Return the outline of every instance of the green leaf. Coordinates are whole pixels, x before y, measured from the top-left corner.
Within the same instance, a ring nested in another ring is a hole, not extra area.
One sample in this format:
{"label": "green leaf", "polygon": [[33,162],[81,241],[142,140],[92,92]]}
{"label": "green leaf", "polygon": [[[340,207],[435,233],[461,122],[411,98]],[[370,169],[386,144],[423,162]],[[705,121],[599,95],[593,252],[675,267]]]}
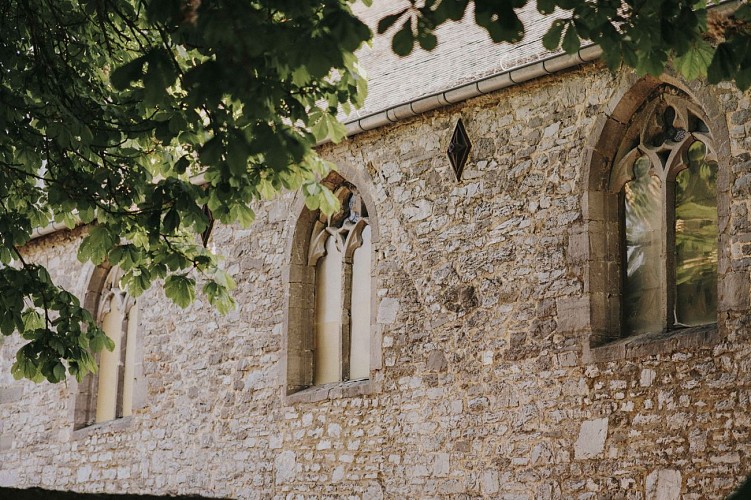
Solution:
{"label": "green leaf", "polygon": [[184,308],[191,304],[195,298],[195,280],[183,275],[171,275],[166,278],[164,288],[166,294],[174,303],[183,308]]}
{"label": "green leaf", "polygon": [[751,85],[751,69],[746,69],[737,72],[735,78],[736,84],[740,90],[746,91]]}
{"label": "green leaf", "polygon": [[65,377],[66,370],[62,363],[59,362],[54,365],[54,367],[52,371],[53,378],[52,382],[57,382],[63,380]]}
{"label": "green leaf", "polygon": [[432,51],[437,45],[437,37],[433,33],[425,31],[427,32],[421,32],[418,38],[418,41],[421,48],[427,51]]}
{"label": "green leaf", "polygon": [[576,52],[580,49],[581,43],[575,26],[573,22],[569,22],[562,40],[561,45],[562,49],[568,54],[572,54]]}
{"label": "green leaf", "polygon": [[259,182],[258,189],[259,193],[263,199],[269,200],[274,198],[274,196],[279,192],[274,187],[272,182],[267,179],[261,179]]}
{"label": "green leaf", "polygon": [[93,227],[81,243],[78,253],[78,259],[82,262],[90,260],[95,264],[101,264],[106,257],[108,252],[117,242],[117,237],[105,226],[98,225]]}
{"label": "green leaf", "polygon": [[707,78],[710,83],[717,83],[721,81],[729,79],[734,73],[737,66],[734,53],[730,44],[726,42],[722,42],[716,49],[711,62],[707,70]]}
{"label": "green leaf", "polygon": [[747,22],[751,22],[751,4],[747,3],[742,3],[738,8],[733,14],[733,17],[738,20]]}
{"label": "green leaf", "polygon": [[386,16],[379,21],[377,26],[377,30],[378,34],[382,34],[385,32],[403,16],[408,9],[404,9],[399,12],[391,15]]}
{"label": "green leaf", "polygon": [[121,91],[129,87],[131,83],[140,79],[142,75],[143,67],[145,63],[145,56],[141,56],[136,58],[128,63],[115,69],[112,73],[110,80],[115,89]]}
{"label": "green leaf", "polygon": [[392,39],[392,49],[395,54],[403,57],[411,53],[413,49],[415,40],[411,28],[411,21],[409,18],[404,24],[400,30],[396,33]]}
{"label": "green leaf", "polygon": [[248,206],[243,204],[237,204],[232,206],[230,210],[230,215],[232,219],[236,221],[244,228],[249,227],[255,219],[255,214],[253,210]]}
{"label": "green leaf", "polygon": [[690,80],[706,76],[707,70],[711,62],[714,52],[713,47],[707,42],[703,40],[699,40],[687,50],[683,56],[675,57],[675,65],[679,72],[686,78]]}
{"label": "green leaf", "polygon": [[40,313],[34,309],[28,309],[22,314],[24,330],[33,330],[43,328],[44,324],[44,319]]}
{"label": "green leaf", "polygon": [[233,175],[240,176],[245,175],[248,163],[249,149],[245,139],[236,133],[228,143],[227,162]]}
{"label": "green leaf", "polygon": [[167,211],[164,217],[162,226],[164,231],[169,234],[172,234],[179,227],[180,223],[180,215],[178,211],[175,207],[173,207]]}
{"label": "green leaf", "polygon": [[89,342],[90,349],[94,352],[99,352],[106,348],[108,351],[112,352],[115,346],[114,342],[102,329],[98,329],[93,332],[93,336],[91,338]]}
{"label": "green leaf", "polygon": [[208,282],[204,286],[202,291],[208,298],[210,304],[215,307],[221,314],[225,314],[235,308],[236,304],[233,298],[228,293],[226,288],[214,282]]}
{"label": "green leaf", "polygon": [[223,145],[220,136],[215,136],[204,144],[200,151],[199,156],[202,163],[206,165],[212,165],[218,163],[221,158]]}
{"label": "green leaf", "polygon": [[664,70],[665,64],[667,60],[667,54],[660,50],[656,49],[648,53],[637,53],[639,58],[635,68],[638,74],[649,74],[655,76],[660,75]]}
{"label": "green leaf", "polygon": [[217,269],[214,274],[214,282],[228,290],[234,290],[236,287],[236,283],[232,277],[223,269]]}
{"label": "green leaf", "polygon": [[556,0],[537,0],[536,4],[539,12],[544,15],[548,15],[553,13],[555,9],[556,5]]}
{"label": "green leaf", "polygon": [[556,20],[552,23],[550,28],[542,38],[542,43],[544,48],[551,51],[557,49],[560,44],[563,31],[567,23],[565,20],[558,19],[560,20]]}

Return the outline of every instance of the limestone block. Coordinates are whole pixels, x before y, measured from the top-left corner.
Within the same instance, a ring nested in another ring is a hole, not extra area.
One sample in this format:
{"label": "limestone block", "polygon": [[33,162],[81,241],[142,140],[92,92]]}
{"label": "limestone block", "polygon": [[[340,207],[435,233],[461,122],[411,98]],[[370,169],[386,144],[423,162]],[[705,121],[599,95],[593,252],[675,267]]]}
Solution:
{"label": "limestone block", "polygon": [[296,453],[290,450],[288,450],[279,454],[274,461],[274,465],[276,473],[275,483],[280,484],[287,483],[295,477],[296,471]]}
{"label": "limestone block", "polygon": [[642,369],[640,377],[640,387],[650,387],[655,379],[656,375],[655,371],[650,369],[644,368],[646,369]]}
{"label": "limestone block", "polygon": [[419,221],[424,220],[431,216],[433,210],[431,202],[425,199],[417,200],[405,207],[404,212],[409,221]]}
{"label": "limestone block", "polygon": [[332,475],[332,483],[336,483],[340,481],[345,477],[344,466],[340,465],[340,466],[336,467],[333,472]]}
{"label": "limestone block", "polygon": [[603,453],[608,430],[608,418],[607,418],[596,419],[583,422],[580,428],[579,436],[575,444],[575,459],[580,460],[594,458]]}
{"label": "limestone block", "polygon": [[92,471],[92,467],[89,465],[84,465],[78,469],[77,474],[77,483],[82,483],[88,481],[91,476]]}
{"label": "limestone block", "polygon": [[18,470],[8,469],[10,470],[0,470],[0,487],[12,487],[18,485]]}
{"label": "limestone block", "polygon": [[0,387],[0,404],[4,404],[16,402],[20,400],[23,394],[23,387],[19,385],[14,386],[6,386]]}
{"label": "limestone block", "polygon": [[439,453],[435,455],[435,460],[433,466],[433,473],[435,476],[442,477],[448,476],[450,468],[450,459],[448,453]]}
{"label": "limestone block", "polygon": [[724,310],[746,310],[751,303],[751,292],[749,289],[749,280],[748,273],[740,272],[729,272],[723,277],[720,288],[719,306]]}
{"label": "limestone block", "polygon": [[372,482],[367,485],[363,498],[374,500],[381,500],[384,498],[382,486],[377,482]]}
{"label": "limestone block", "polygon": [[441,372],[446,371],[447,367],[447,361],[443,352],[444,351],[436,350],[432,351],[428,357],[427,364],[427,370]]}
{"label": "limestone block", "polygon": [[558,329],[562,332],[581,330],[589,326],[589,300],[585,297],[580,298],[567,298],[557,300],[558,322]]}
{"label": "limestone block", "polygon": [[681,496],[681,484],[682,480],[680,472],[676,470],[664,469],[658,469],[649,474],[646,479],[646,500],[678,500]]}
{"label": "limestone block", "polygon": [[378,310],[377,319],[378,324],[392,324],[395,322],[399,306],[399,301],[394,298],[385,298],[381,300]]}
{"label": "limestone block", "polygon": [[483,495],[488,495],[497,493],[499,489],[499,483],[498,472],[493,470],[484,471],[481,476],[481,490]]}

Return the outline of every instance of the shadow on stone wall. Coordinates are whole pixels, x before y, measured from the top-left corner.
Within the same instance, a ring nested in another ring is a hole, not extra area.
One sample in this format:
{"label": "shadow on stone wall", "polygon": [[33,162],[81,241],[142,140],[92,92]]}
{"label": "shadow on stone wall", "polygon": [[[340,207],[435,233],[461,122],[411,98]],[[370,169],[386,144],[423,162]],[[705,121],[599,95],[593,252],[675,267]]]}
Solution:
{"label": "shadow on stone wall", "polygon": [[751,475],[749,475],[744,482],[740,485],[738,489],[728,496],[726,500],[744,500],[751,499]]}
{"label": "shadow on stone wall", "polygon": [[178,499],[185,500],[196,500],[214,498],[194,495],[169,496],[126,494],[87,493],[47,490],[39,488],[21,489],[0,487],[0,499],[15,500],[129,500],[127,499],[144,500]]}

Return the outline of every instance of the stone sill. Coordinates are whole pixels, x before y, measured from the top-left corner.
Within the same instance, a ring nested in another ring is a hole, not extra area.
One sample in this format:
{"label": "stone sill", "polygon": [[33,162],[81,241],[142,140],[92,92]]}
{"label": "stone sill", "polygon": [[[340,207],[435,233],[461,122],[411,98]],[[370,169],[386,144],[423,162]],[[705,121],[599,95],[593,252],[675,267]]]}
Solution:
{"label": "stone sill", "polygon": [[346,398],[361,395],[371,394],[374,389],[374,385],[370,379],[352,381],[336,382],[310,387],[284,396],[284,404],[288,406],[299,403],[312,403],[326,400]]}
{"label": "stone sill", "polygon": [[600,363],[630,359],[638,359],[660,354],[669,354],[682,349],[695,349],[717,343],[720,337],[717,324],[712,324],[655,333],[647,333],[623,339],[598,347],[585,349],[583,360],[585,364]]}
{"label": "stone sill", "polygon": [[132,426],[134,421],[133,415],[132,415],[103,422],[97,423],[72,431],[70,437],[72,441],[82,440],[90,436],[112,432],[120,432]]}

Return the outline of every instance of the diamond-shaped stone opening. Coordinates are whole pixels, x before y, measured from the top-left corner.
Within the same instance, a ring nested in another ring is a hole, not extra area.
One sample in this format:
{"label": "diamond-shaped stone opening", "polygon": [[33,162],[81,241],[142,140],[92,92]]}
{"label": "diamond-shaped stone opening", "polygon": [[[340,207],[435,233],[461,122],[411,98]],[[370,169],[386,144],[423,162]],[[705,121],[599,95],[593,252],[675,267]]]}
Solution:
{"label": "diamond-shaped stone opening", "polygon": [[448,156],[457,180],[460,181],[465,164],[468,158],[471,147],[471,142],[464,127],[462,120],[459,119],[456,126],[447,151]]}

